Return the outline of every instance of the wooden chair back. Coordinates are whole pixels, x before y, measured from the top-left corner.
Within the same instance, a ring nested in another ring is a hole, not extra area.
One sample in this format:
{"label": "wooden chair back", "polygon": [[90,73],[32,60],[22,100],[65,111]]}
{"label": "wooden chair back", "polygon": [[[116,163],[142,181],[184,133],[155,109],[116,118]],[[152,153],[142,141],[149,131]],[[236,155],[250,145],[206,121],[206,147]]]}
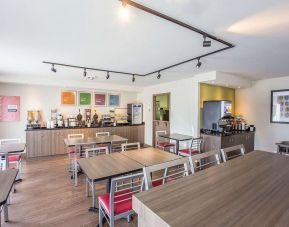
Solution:
{"label": "wooden chair back", "polygon": [[[153,187],[157,182],[162,182],[159,184],[164,184],[170,181],[181,178],[185,176],[188,176],[190,171],[190,165],[189,160],[187,157],[183,158],[182,158],[167,162],[159,164],[146,167],[143,168],[145,182],[145,186],[146,190],[147,190]],[[153,173],[158,173],[162,171],[163,172],[160,177],[158,177],[154,179],[152,179]]]}
{"label": "wooden chair back", "polygon": [[210,167],[214,165],[219,165],[220,163],[220,152],[217,150],[213,151],[211,151],[195,155],[189,157],[191,168],[192,173],[194,173],[200,170]]}
{"label": "wooden chair back", "polygon": [[140,150],[140,142],[135,142],[137,143],[125,143],[121,144],[121,149],[123,153],[123,151],[134,150]]}
{"label": "wooden chair back", "polygon": [[221,151],[223,162],[225,162],[229,160],[245,154],[245,149],[243,144],[239,144],[241,145],[238,145],[226,148],[221,149]]}

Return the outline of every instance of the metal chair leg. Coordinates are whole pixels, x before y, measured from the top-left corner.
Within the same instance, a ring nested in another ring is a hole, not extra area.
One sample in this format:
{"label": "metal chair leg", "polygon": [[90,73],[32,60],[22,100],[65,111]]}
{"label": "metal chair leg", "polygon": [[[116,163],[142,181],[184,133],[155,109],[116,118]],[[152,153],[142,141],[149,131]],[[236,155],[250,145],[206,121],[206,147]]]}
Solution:
{"label": "metal chair leg", "polygon": [[6,202],[4,205],[4,218],[5,222],[8,222],[8,205]]}

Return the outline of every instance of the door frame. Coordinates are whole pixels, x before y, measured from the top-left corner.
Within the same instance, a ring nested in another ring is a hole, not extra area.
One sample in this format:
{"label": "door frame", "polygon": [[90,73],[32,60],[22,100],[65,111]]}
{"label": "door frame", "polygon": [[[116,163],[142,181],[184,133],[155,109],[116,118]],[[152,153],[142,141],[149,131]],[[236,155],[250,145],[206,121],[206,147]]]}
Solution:
{"label": "door frame", "polygon": [[[171,107],[171,92],[164,92],[166,93],[162,93],[154,94],[152,96],[152,103],[153,107],[152,116],[152,144],[154,148],[155,144],[155,125],[154,125],[156,121],[159,122],[167,122],[169,125],[169,129],[170,127],[170,123],[171,113],[170,115],[171,109],[170,111]],[[169,121],[163,121],[155,120],[155,109],[156,111],[155,99],[157,96],[161,96],[162,95],[168,95],[169,114]]]}

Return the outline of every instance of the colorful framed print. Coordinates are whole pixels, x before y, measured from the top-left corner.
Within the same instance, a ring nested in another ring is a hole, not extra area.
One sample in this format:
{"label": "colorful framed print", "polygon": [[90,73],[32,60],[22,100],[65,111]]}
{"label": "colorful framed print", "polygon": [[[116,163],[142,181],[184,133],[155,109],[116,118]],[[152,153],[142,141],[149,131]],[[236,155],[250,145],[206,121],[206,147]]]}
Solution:
{"label": "colorful framed print", "polygon": [[108,102],[109,106],[117,107],[120,106],[120,95],[118,94],[109,94],[108,97]]}
{"label": "colorful framed print", "polygon": [[77,97],[76,91],[62,91],[61,94],[61,105],[76,105],[76,101]]}
{"label": "colorful framed print", "polygon": [[287,90],[275,90],[271,91],[271,123],[276,123],[289,124],[289,89],[285,89]]}
{"label": "colorful framed print", "polygon": [[106,106],[107,94],[105,93],[99,93],[95,92],[94,95],[94,105],[99,107],[103,106],[101,107],[104,107]]}
{"label": "colorful framed print", "polygon": [[0,96],[0,122],[13,122],[20,121],[20,96]]}
{"label": "colorful framed print", "polygon": [[91,92],[79,92],[78,94],[79,106],[91,106],[92,95]]}

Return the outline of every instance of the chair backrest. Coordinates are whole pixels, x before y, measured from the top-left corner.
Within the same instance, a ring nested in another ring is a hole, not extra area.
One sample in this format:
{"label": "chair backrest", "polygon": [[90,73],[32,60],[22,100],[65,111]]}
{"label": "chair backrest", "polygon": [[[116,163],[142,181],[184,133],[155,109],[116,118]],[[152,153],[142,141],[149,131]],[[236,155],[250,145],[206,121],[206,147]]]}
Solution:
{"label": "chair backrest", "polygon": [[226,148],[221,149],[222,158],[224,162],[225,162],[236,157],[241,156],[245,154],[245,149],[243,144],[239,145]]}
{"label": "chair backrest", "polygon": [[101,147],[89,148],[85,149],[86,158],[96,156],[103,154],[109,154],[108,148],[107,146],[105,147]]}
{"label": "chair backrest", "polygon": [[195,151],[199,151],[200,153],[201,149],[201,146],[203,139],[204,138],[200,137],[198,138],[193,138],[191,142],[191,149]]}
{"label": "chair backrest", "polygon": [[213,151],[211,151],[195,155],[189,157],[191,168],[192,173],[195,173],[196,171],[204,169],[210,167],[214,165],[219,165],[220,163],[220,152],[217,150]]}
{"label": "chair backrest", "polygon": [[68,134],[68,139],[84,139],[84,134]]}
{"label": "chair backrest", "polygon": [[103,136],[109,136],[110,134],[110,132],[97,132],[96,135],[96,137]]}
{"label": "chair backrest", "polygon": [[135,142],[137,143],[125,143],[121,144],[121,150],[123,151],[134,150],[138,149],[136,150],[140,150],[140,142]]}
{"label": "chair backrest", "polygon": [[[156,185],[164,184],[170,181],[187,176],[189,175],[190,169],[190,165],[189,160],[186,156],[186,158],[182,158],[167,162],[159,164],[146,167],[143,168],[145,183],[145,187],[147,191],[149,189]],[[160,171],[164,171],[163,172],[160,177],[153,179],[152,178],[153,173],[159,173]]]}
{"label": "chair backrest", "polygon": [[[138,174],[127,175],[120,177],[112,179],[111,183],[110,200],[110,214],[114,215],[114,208],[116,204],[127,203],[132,203],[132,195],[137,193],[143,191],[144,186],[143,185],[143,173],[136,173]],[[128,215],[123,215],[126,216]]]}
{"label": "chair backrest", "polygon": [[160,135],[164,135],[168,133],[167,132],[166,130],[159,130],[161,131],[156,131],[155,134],[155,138],[156,136],[155,141],[155,147],[159,141],[163,141],[167,139],[160,137]]}
{"label": "chair backrest", "polygon": [[20,143],[21,141],[21,139],[19,138],[12,138],[8,139],[0,139],[0,145],[7,144]]}

